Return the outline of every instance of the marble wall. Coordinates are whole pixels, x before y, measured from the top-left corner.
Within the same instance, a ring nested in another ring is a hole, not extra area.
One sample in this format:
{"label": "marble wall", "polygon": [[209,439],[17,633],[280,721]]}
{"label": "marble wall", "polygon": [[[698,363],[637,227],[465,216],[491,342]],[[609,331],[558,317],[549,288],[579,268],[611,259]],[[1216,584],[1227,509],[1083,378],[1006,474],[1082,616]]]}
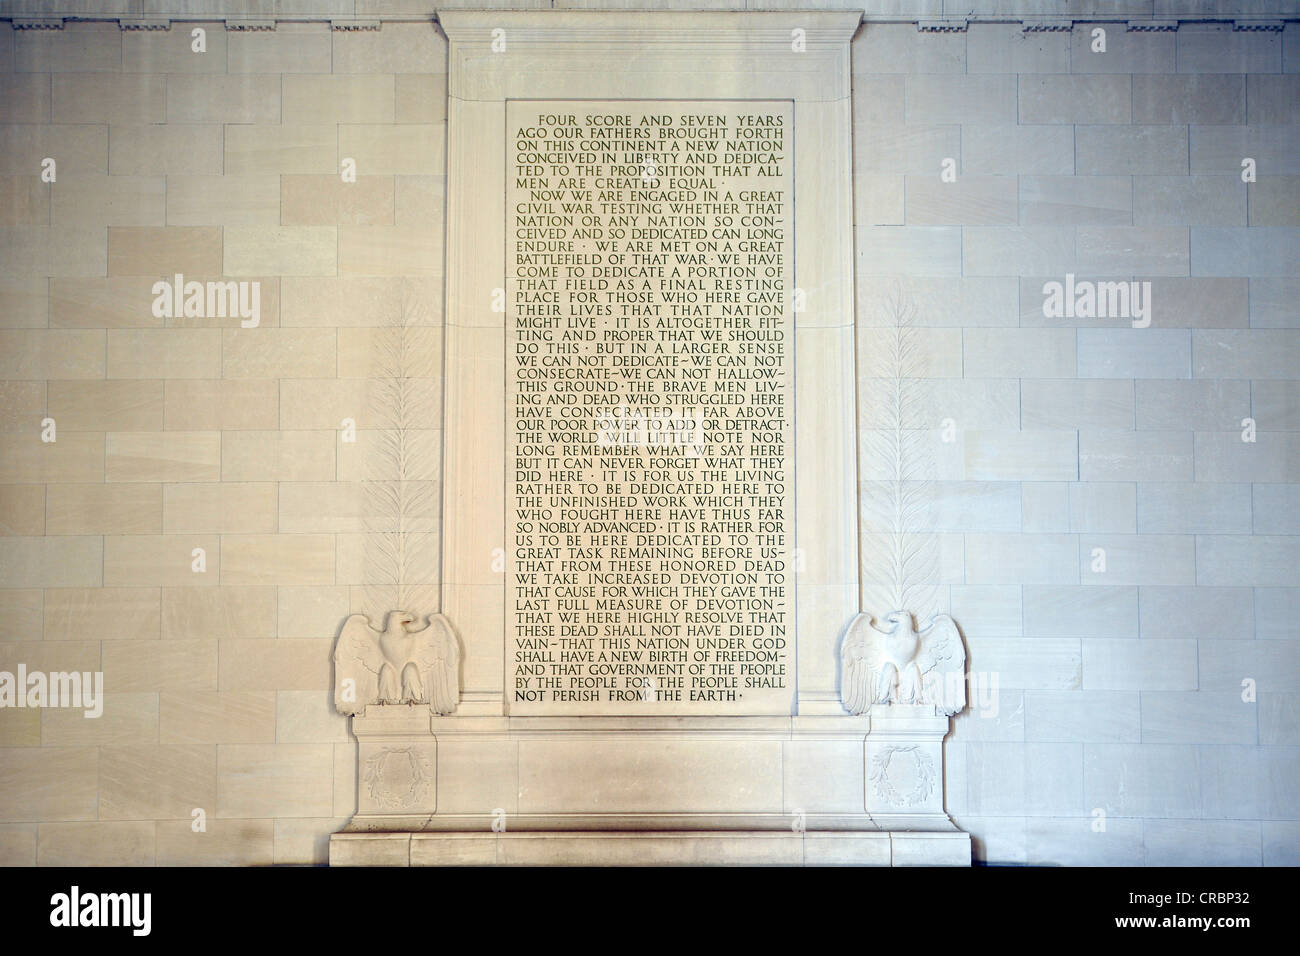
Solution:
{"label": "marble wall", "polygon": [[[265,29],[227,28],[226,16],[279,14],[279,6],[163,3],[172,16],[214,14],[164,30],[122,29],[115,20],[27,29],[46,4],[16,2],[0,36],[0,670],[103,671],[109,695],[100,719],[72,710],[0,709],[0,863],[322,863],[329,838],[355,812],[355,744],[331,704],[333,636],[348,612],[387,610],[391,583],[373,546],[381,528],[366,493],[385,428],[374,395],[393,374],[385,328],[411,329],[413,401],[428,422],[440,421],[446,42],[426,20],[352,31],[311,17]],[[1229,19],[1129,31],[1123,17],[1215,15],[1227,4],[1134,3],[1115,19],[1019,23],[1043,4],[989,4],[1005,20],[923,31],[913,22],[868,21],[853,44],[859,376],[878,376],[876,337],[901,300],[916,318],[936,461],[934,518],[947,606],[965,629],[971,670],[997,679],[997,695],[956,720],[947,748],[946,806],[986,862],[1084,864],[1300,863],[1300,523],[1300,279],[1300,23],[1237,30]],[[1044,285],[1077,281],[1149,281],[1150,319],[1044,316]],[[258,321],[157,307],[153,282],[172,275],[259,283]],[[345,2],[316,7],[328,17],[427,13],[426,4]],[[901,18],[944,14],[937,0],[870,12]],[[422,428],[416,444],[437,460],[439,431]],[[427,544],[427,580],[437,580],[436,537]],[[356,161],[357,182],[340,181],[343,160]],[[437,510],[417,516],[434,536]]]}
{"label": "marble wall", "polygon": [[[1300,540],[1295,516],[1300,465],[1300,338],[1297,331],[1300,195],[1297,32],[1235,32],[1231,24],[1182,24],[1176,32],[1129,32],[1122,23],[1079,23],[1070,30],[1026,33],[1019,24],[971,23],[965,33],[921,33],[909,24],[866,25],[854,45],[859,324],[886,324],[899,285],[915,307],[933,391],[933,425],[952,418],[956,433],[938,449],[936,520],[953,615],[966,629],[972,670],[999,676],[997,706],[959,718],[946,747],[948,811],[975,837],[977,857],[993,862],[1119,864],[1295,863],[1300,842],[1299,684]],[[1150,318],[1045,317],[1044,284],[1088,280],[1149,280]],[[862,337],[858,374],[872,374],[870,333]],[[1245,157],[1256,160],[1257,181],[1241,181]],[[941,182],[941,164],[955,159],[956,182]],[[1105,832],[1092,832],[1085,819],[1101,811]],[[1098,27],[1106,32],[1106,52],[1091,51]],[[1243,701],[1245,679],[1255,681],[1255,701]],[[1255,421],[1254,441],[1243,441],[1247,417]]]}

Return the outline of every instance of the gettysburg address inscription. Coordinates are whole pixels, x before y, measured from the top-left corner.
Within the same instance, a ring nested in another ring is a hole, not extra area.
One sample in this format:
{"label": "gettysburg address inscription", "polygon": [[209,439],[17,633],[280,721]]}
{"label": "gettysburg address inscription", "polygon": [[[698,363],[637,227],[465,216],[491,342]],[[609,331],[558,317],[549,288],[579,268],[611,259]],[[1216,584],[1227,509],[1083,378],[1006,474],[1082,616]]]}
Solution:
{"label": "gettysburg address inscription", "polygon": [[789,714],[793,697],[793,308],[787,279],[792,273],[792,107],[788,102],[510,101],[507,105],[507,465],[507,695],[514,714]]}

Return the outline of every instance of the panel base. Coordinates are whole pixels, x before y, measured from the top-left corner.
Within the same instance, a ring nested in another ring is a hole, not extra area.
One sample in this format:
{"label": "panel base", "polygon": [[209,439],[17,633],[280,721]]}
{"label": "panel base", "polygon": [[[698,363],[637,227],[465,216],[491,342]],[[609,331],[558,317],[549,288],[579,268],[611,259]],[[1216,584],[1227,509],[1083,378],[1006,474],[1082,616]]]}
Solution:
{"label": "panel base", "polygon": [[337,833],[330,838],[330,866],[791,866],[851,865],[858,866],[970,866],[971,859],[970,835],[960,832],[863,831],[812,831],[803,833],[753,830],[608,832],[588,831]]}

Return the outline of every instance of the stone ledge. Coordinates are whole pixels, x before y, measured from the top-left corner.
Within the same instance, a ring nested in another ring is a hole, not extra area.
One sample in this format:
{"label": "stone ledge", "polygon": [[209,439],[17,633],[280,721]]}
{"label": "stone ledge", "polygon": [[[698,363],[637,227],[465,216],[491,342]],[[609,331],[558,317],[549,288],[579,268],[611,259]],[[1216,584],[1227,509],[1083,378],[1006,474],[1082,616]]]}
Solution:
{"label": "stone ledge", "polygon": [[409,737],[539,736],[562,737],[625,734],[688,736],[729,736],[788,739],[807,738],[835,739],[862,738],[873,732],[878,736],[944,736],[949,728],[948,718],[933,714],[933,708],[904,705],[877,708],[875,714],[826,716],[819,715],[765,716],[644,715],[558,716],[430,716],[426,710],[399,705],[369,707],[364,715],[353,718],[352,728],[358,739]]}
{"label": "stone ledge", "polygon": [[963,833],[946,814],[937,812],[908,813],[824,812],[524,812],[506,813],[499,809],[491,813],[440,813],[428,814],[378,813],[358,814],[340,833],[373,835],[403,833],[490,833],[503,814],[508,820],[507,831],[521,833],[552,832],[650,833],[661,832],[758,832],[784,834],[792,832],[797,819],[803,832],[856,832]]}
{"label": "stone ledge", "polygon": [[971,856],[970,836],[964,833],[926,833],[887,831],[846,832],[700,831],[606,832],[583,831],[534,831],[530,832],[340,833],[330,837],[331,866],[526,866],[542,864],[580,866],[738,866],[761,865],[811,866],[830,865],[879,866],[970,866]]}

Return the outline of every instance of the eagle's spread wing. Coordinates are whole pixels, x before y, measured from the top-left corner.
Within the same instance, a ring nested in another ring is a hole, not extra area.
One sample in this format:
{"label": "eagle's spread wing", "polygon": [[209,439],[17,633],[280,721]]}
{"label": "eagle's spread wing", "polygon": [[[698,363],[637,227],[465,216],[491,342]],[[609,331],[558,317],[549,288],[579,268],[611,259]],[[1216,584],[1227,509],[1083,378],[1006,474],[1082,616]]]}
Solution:
{"label": "eagle's spread wing", "polygon": [[846,710],[855,715],[869,712],[873,696],[875,679],[883,662],[882,635],[873,625],[870,615],[864,613],[856,616],[846,630],[841,649],[841,701]]}
{"label": "eagle's spread wing", "polygon": [[966,655],[963,640],[955,621],[950,616],[941,614],[933,617],[928,625],[921,633],[916,662],[923,676],[924,700],[933,704],[940,713],[951,716],[963,710],[966,705],[965,669]]}
{"label": "eagle's spread wing", "polygon": [[378,642],[382,632],[372,627],[364,614],[352,614],[343,623],[334,652],[335,674],[335,707],[341,714],[354,715],[363,713],[367,705],[378,698],[378,673],[383,663],[383,655]]}
{"label": "eagle's spread wing", "polygon": [[411,633],[417,638],[412,658],[422,675],[430,709],[434,714],[448,714],[455,710],[459,702],[459,644],[449,622],[440,613],[429,616],[427,626]]}

